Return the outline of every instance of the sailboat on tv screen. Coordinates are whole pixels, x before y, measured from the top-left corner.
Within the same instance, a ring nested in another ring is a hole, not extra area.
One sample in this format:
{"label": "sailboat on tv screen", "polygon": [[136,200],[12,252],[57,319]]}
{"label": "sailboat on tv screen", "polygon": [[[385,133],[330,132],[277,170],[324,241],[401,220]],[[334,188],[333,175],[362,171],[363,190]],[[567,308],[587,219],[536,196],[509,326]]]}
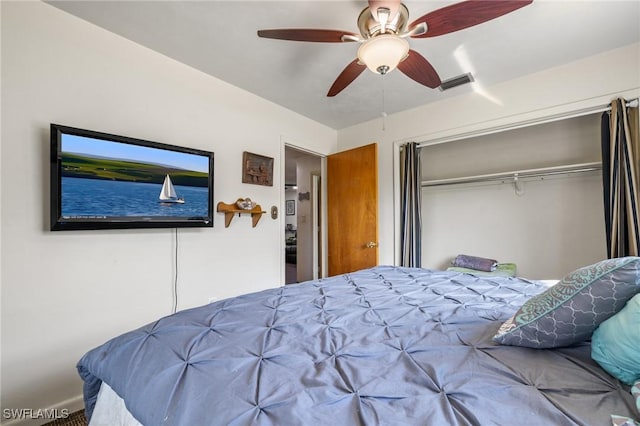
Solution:
{"label": "sailboat on tv screen", "polygon": [[168,174],[167,174],[164,181],[159,197],[159,202],[164,203],[174,203],[181,204],[185,203],[184,198],[178,196],[173,185],[171,180]]}

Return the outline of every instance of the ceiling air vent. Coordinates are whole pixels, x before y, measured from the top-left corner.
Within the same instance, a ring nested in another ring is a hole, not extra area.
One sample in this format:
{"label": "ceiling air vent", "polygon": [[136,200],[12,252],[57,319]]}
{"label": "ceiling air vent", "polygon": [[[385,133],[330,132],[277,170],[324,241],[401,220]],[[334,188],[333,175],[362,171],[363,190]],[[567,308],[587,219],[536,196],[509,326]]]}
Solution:
{"label": "ceiling air vent", "polygon": [[442,82],[439,88],[440,91],[444,91],[462,85],[470,83],[474,81],[473,77],[471,73],[467,73],[462,75],[451,78]]}

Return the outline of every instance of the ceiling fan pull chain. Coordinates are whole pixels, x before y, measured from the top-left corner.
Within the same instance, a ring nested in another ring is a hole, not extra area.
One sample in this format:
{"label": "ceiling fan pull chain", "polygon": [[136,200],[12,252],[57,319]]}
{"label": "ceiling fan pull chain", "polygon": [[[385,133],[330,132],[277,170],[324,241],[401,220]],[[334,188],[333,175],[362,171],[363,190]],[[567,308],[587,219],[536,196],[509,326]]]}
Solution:
{"label": "ceiling fan pull chain", "polygon": [[385,82],[383,78],[382,91],[382,131],[386,131],[386,119],[387,115],[385,107],[385,87],[384,89]]}

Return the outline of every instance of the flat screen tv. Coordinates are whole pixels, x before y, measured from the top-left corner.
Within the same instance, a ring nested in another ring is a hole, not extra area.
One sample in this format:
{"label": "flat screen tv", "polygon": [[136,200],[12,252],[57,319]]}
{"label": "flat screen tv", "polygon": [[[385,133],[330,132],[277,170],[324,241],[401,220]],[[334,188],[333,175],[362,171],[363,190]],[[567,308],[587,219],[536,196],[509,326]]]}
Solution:
{"label": "flat screen tv", "polygon": [[138,228],[213,227],[213,215],[214,154],[210,152],[59,125],[50,124],[51,148],[51,231]]}

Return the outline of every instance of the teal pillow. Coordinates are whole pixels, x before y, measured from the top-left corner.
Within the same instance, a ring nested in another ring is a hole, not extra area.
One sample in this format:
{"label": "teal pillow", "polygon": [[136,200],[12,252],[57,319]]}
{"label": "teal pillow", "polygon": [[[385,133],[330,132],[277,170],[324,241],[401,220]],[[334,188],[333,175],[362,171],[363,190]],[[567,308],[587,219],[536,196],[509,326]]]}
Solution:
{"label": "teal pillow", "polygon": [[620,312],[600,324],[593,334],[592,339],[592,358],[605,370],[625,384],[631,385],[636,381],[640,380],[640,293],[631,299]]}
{"label": "teal pillow", "polygon": [[500,344],[539,348],[549,348],[567,346],[589,339],[598,325],[621,310],[629,299],[640,292],[640,257],[626,257],[606,260],[579,269],[570,273],[552,287],[527,301],[514,315],[502,325],[493,339]]}

